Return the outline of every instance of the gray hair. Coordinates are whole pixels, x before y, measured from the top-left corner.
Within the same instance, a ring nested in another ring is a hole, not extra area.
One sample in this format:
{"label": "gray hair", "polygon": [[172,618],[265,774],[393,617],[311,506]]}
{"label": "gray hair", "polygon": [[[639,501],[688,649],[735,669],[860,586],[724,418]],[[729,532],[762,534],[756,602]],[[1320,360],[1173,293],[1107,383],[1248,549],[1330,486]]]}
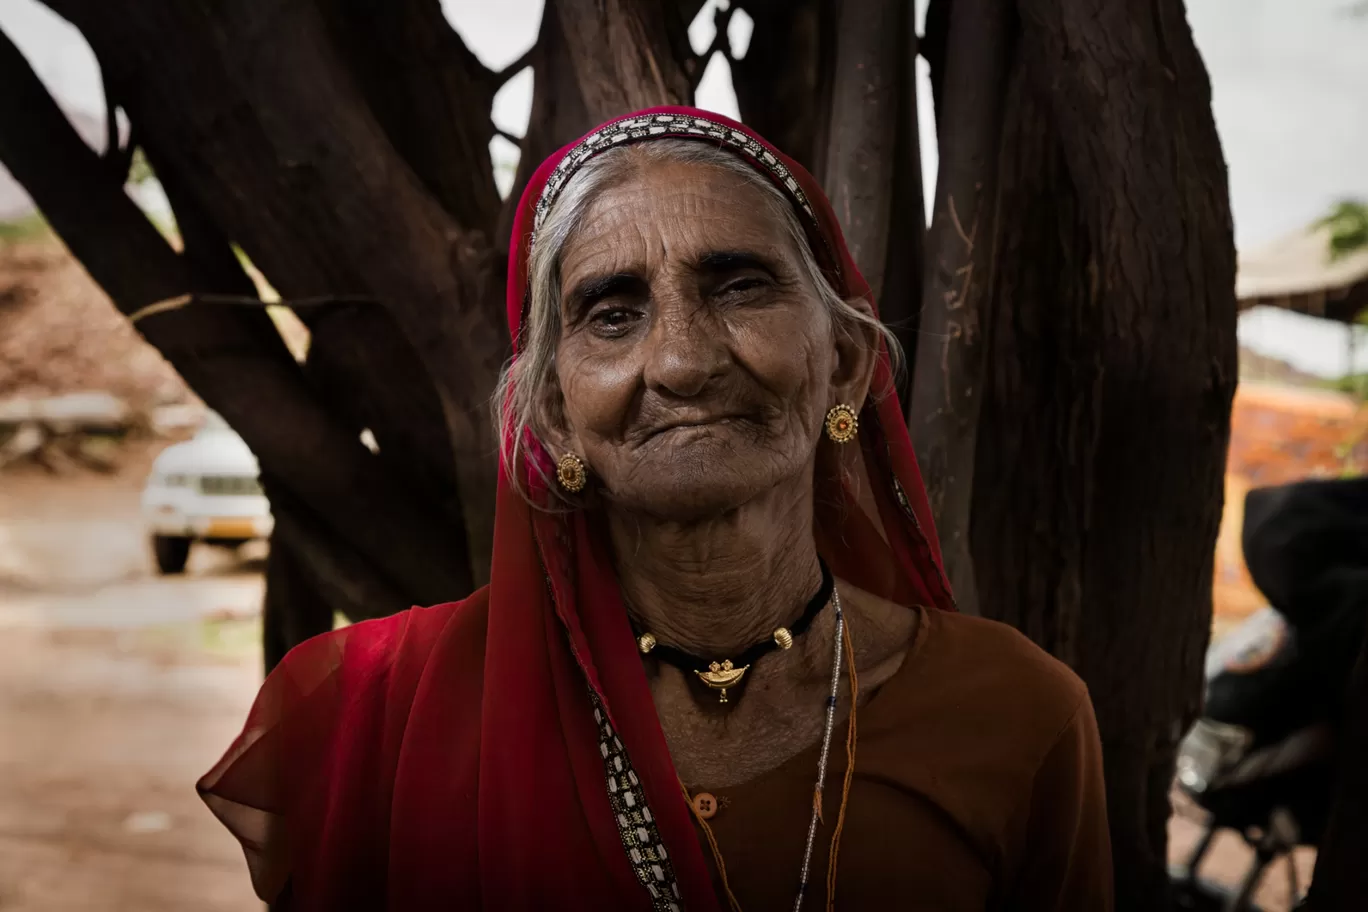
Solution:
{"label": "gray hair", "polygon": [[586,161],[565,185],[536,234],[529,261],[530,304],[522,325],[519,352],[503,369],[493,398],[497,428],[511,428],[511,433],[501,433],[501,456],[511,482],[520,489],[522,482],[515,470],[524,448],[527,431],[540,439],[538,399],[555,377],[555,357],[561,333],[561,254],[567,242],[574,236],[592,202],[604,190],[630,177],[644,163],[667,162],[708,165],[745,180],[761,190],[771,215],[783,225],[800,254],[802,272],[817,291],[837,331],[855,340],[869,330],[883,339],[896,370],[901,360],[901,350],[895,335],[875,316],[841,297],[826,278],[813,253],[794,206],[783,190],[733,153],[699,140],[667,138],[613,148]]}

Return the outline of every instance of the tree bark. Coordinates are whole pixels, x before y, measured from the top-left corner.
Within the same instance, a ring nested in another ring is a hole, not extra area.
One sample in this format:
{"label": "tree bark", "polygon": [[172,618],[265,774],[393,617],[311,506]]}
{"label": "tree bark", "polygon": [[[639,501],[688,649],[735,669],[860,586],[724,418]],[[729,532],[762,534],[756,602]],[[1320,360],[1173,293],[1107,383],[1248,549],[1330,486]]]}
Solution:
{"label": "tree bark", "polygon": [[548,11],[554,10],[567,40],[577,85],[591,119],[596,123],[646,107],[668,104],[688,104],[691,100],[690,79],[682,62],[691,56],[679,6],[670,0],[643,0],[633,3],[622,0],[555,0],[547,5]]}
{"label": "tree bark", "polygon": [[927,234],[924,180],[922,166],[917,79],[918,40],[912,6],[906,5],[901,26],[904,42],[899,61],[898,89],[899,93],[893,151],[894,164],[890,190],[892,203],[885,256],[883,286],[878,300],[881,318],[893,332],[901,347],[904,359],[901,372],[895,379],[901,403],[910,403],[925,276],[925,250]]}
{"label": "tree bark", "polygon": [[[908,364],[913,358],[922,291],[925,220],[916,89],[917,38],[911,5],[883,0],[809,0],[797,3],[751,0],[741,5],[756,22],[745,56],[732,62],[733,82],[743,119],[815,174],[820,175],[837,211],[853,256],[871,285],[883,320],[895,332]],[[899,394],[907,401],[911,375],[906,369],[897,379]]]}
{"label": "tree bark", "polygon": [[288,525],[280,528],[273,536],[265,570],[265,593],[262,614],[264,671],[269,674],[293,646],[311,637],[332,629],[334,624],[333,603],[326,597],[328,590],[317,585],[316,580],[304,570],[304,560],[294,544],[295,527]]}
{"label": "tree bark", "polygon": [[740,5],[755,22],[746,54],[731,63],[732,80],[742,119],[814,175],[825,175],[836,58],[836,0],[748,0]]}
{"label": "tree bark", "polygon": [[876,301],[881,299],[893,200],[891,193],[897,161],[894,154],[904,73],[902,63],[910,53],[906,44],[908,5],[900,0],[843,0],[838,11],[830,135],[822,184],[841,224],[848,250],[870,286]]}
{"label": "tree bark", "polygon": [[1368,866],[1364,862],[1368,857],[1368,636],[1364,636],[1350,689],[1346,721],[1338,741],[1338,770],[1331,815],[1317,858],[1313,881],[1308,895],[1307,912],[1350,912],[1361,909],[1368,894]]}
{"label": "tree bark", "polygon": [[381,0],[320,0],[320,8],[342,57],[395,150],[455,222],[464,230],[492,231],[502,205],[494,182],[489,144],[495,133],[490,114],[499,78],[481,64],[448,23],[437,0],[414,0],[398,3]]}
{"label": "tree bark", "polygon": [[977,614],[976,584],[969,540],[975,454],[984,353],[980,310],[991,279],[994,197],[1012,24],[1010,8],[996,0],[956,0],[950,11],[943,111],[938,114],[940,162],[932,221],[926,242],[926,269],[909,411],[909,429],[924,475],[950,582],[961,611]]}
{"label": "tree bark", "polygon": [[1209,84],[1178,0],[1136,6],[1123,0],[1021,0],[1022,32],[1007,111],[985,390],[975,469],[973,547],[983,612],[1017,626],[1078,670],[1088,685],[1102,732],[1119,910],[1152,910],[1166,907],[1166,825],[1177,740],[1200,709],[1204,652],[1209,636],[1214,541],[1221,513],[1230,405],[1236,380],[1234,254],[1225,170],[1211,112]]}

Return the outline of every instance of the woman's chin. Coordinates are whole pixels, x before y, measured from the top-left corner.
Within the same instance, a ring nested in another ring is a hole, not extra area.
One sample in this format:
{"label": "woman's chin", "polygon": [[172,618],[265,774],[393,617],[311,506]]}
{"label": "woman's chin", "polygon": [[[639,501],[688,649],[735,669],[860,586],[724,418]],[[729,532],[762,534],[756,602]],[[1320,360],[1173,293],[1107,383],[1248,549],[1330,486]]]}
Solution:
{"label": "woman's chin", "polygon": [[671,522],[697,522],[732,512],[756,500],[789,478],[792,472],[776,471],[773,458],[753,461],[739,458],[733,452],[726,460],[681,458],[679,454],[667,464],[634,474],[634,482],[610,487],[609,500],[620,507]]}

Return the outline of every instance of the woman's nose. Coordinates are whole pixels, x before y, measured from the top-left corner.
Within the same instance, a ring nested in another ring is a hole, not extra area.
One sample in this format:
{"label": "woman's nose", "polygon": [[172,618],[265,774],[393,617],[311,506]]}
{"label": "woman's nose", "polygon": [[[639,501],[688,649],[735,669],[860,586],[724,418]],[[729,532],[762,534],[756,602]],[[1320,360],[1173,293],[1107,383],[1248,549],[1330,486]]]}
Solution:
{"label": "woman's nose", "polygon": [[648,350],[646,359],[644,380],[648,387],[680,397],[693,397],[702,393],[711,381],[725,372],[729,356],[721,337],[722,329],[704,305],[697,302],[682,301],[663,306],[658,309],[647,340]]}

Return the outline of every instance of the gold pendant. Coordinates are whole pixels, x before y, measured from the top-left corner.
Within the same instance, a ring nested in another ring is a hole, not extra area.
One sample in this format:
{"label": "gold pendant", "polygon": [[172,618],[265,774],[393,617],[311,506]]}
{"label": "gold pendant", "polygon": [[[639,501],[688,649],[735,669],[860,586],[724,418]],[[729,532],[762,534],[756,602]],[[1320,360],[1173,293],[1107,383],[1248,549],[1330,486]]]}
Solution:
{"label": "gold pendant", "polygon": [[719,703],[727,703],[727,689],[736,686],[746,674],[749,666],[735,668],[731,660],[725,660],[720,663],[713,661],[707,671],[696,671],[697,676],[710,688],[720,691]]}

